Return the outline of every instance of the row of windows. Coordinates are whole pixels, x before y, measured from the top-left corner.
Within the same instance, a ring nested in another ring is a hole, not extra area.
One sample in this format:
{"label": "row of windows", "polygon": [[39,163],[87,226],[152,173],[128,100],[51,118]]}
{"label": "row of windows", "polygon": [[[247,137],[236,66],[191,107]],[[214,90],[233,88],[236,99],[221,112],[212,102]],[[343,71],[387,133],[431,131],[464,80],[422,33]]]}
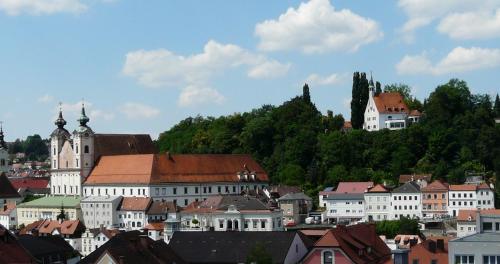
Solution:
{"label": "row of windows", "polygon": [[[376,206],[377,210],[384,209],[382,210],[386,210],[388,208],[386,207],[388,206],[384,205],[382,207],[379,205]],[[368,208],[370,210],[372,210],[372,205],[369,205]]]}
{"label": "row of windows", "polygon": [[418,196],[401,195],[400,195],[396,196],[393,196],[393,200],[412,200],[413,197],[413,200],[418,200]]}
{"label": "row of windows", "polygon": [[[434,195],[429,194],[425,194],[424,196],[423,194],[423,199],[438,199],[438,194],[432,194]],[[444,193],[441,194],[441,199],[446,199],[446,194]]]}
{"label": "row of windows", "polygon": [[[104,212],[102,212],[102,216],[110,216],[111,213],[108,211]],[[89,216],[89,211],[85,211],[85,216]],[[95,214],[97,216],[101,215],[100,214],[98,210]],[[90,216],[93,216],[93,211],[90,211]]]}
{"label": "row of windows", "polygon": [[[354,210],[347,209],[346,208],[345,213],[352,213],[350,212],[354,213],[358,212],[359,213],[363,213],[363,210],[356,210],[358,211]],[[331,208],[330,213],[334,214],[338,212],[337,211],[336,209],[332,209]]]}
{"label": "row of windows", "polygon": [[[53,193],[55,193],[62,194],[60,193],[69,194],[78,194],[79,187],[77,186],[68,186],[70,187],[68,189],[67,185],[63,185],[61,190],[61,186],[57,186],[57,193],[56,190],[56,186],[53,186]],[[67,192],[68,190],[69,189],[69,193]],[[60,191],[63,190],[63,192]]]}
{"label": "row of windows", "polygon": [[435,203],[433,204],[424,204],[423,207],[424,210],[433,210],[431,209],[437,210],[439,209],[446,210],[446,203],[442,203],[441,206],[441,208],[439,208],[439,204]]}
{"label": "row of windows", "polygon": [[418,210],[418,206],[416,204],[415,206],[409,205],[410,206],[404,205],[405,206],[398,205],[400,206],[394,206],[394,210]]}

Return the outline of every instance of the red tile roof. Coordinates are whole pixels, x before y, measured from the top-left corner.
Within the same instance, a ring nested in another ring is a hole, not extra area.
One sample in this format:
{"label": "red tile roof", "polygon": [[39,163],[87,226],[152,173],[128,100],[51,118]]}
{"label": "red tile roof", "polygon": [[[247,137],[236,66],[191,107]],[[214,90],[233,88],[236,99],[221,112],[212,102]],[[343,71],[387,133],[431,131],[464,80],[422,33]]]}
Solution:
{"label": "red tile roof", "polygon": [[11,179],[10,180],[15,189],[26,188],[35,188],[33,189],[49,188],[49,177],[25,177],[27,178]]}
{"label": "red tile roof", "polygon": [[378,184],[372,188],[371,188],[367,191],[370,193],[379,193],[388,192],[387,188],[385,188],[382,184]]}
{"label": "red tile roof", "polygon": [[120,208],[119,210],[124,211],[144,211],[148,210],[149,207],[152,202],[152,198],[148,197],[123,197]]}
{"label": "red tile roof", "polygon": [[352,125],[351,121],[345,121],[343,127],[345,129],[352,129]]}
{"label": "red tile roof", "polygon": [[409,111],[408,107],[407,106],[404,102],[403,98],[400,93],[394,92],[390,92],[392,93],[381,93],[377,96],[374,96],[374,98],[375,104],[379,113],[408,113]]}
{"label": "red tile roof", "polygon": [[153,222],[151,223],[150,223],[144,227],[144,229],[151,230],[157,230],[162,231],[164,228],[164,222]]}
{"label": "red tile roof", "polygon": [[[437,264],[448,264],[448,242],[449,238],[445,237],[431,237],[420,244],[415,245],[410,249],[409,256],[409,263],[413,263],[415,260],[419,260],[418,263],[431,263],[431,260],[437,260]],[[441,240],[443,248],[439,248],[438,244],[439,244],[438,240]]]}
{"label": "red tile roof", "polygon": [[409,114],[409,116],[421,116],[421,112],[418,110],[411,110]]}
{"label": "red tile roof", "polygon": [[491,189],[489,185],[485,183],[481,183],[478,187],[478,189],[486,189],[490,190]]}
{"label": "red tile roof", "polygon": [[340,182],[335,192],[338,193],[363,193],[371,187],[373,187],[373,182]]}
{"label": "red tile roof", "polygon": [[326,234],[315,243],[314,247],[321,247],[319,248],[329,247],[340,248],[354,263],[365,264],[372,264],[387,263],[387,261],[391,259],[391,251],[383,241],[377,236],[374,224],[363,223],[346,227],[342,225],[338,225],[337,228],[329,230]]}
{"label": "red tile roof", "polygon": [[450,191],[475,191],[477,190],[477,186],[472,184],[465,184],[461,185],[450,185],[449,188]]}
{"label": "red tile roof", "polygon": [[450,186],[446,183],[444,183],[439,180],[436,180],[434,181],[426,186],[427,187],[421,188],[422,193],[423,192],[434,192],[438,191],[447,192],[448,190],[448,186]]}
{"label": "red tile roof", "polygon": [[83,224],[80,220],[66,220],[61,223],[59,221],[46,219],[47,220],[40,220],[32,223],[28,225],[22,230],[21,229],[21,234],[26,234],[31,233],[35,228],[41,234],[52,234],[55,229],[59,230],[60,234],[65,235],[74,235],[76,232],[83,231],[85,228]]}
{"label": "red tile roof", "polygon": [[402,184],[414,180],[412,181],[424,180],[428,182],[430,182],[432,175],[430,174],[404,174],[399,176],[399,183]]}
{"label": "red tile roof", "polygon": [[[171,183],[180,182],[184,183],[221,182],[239,182],[238,173],[244,171],[249,174],[255,171],[256,177],[256,181],[268,182],[268,175],[256,161],[252,159],[250,155],[226,154],[228,155],[202,154],[172,155],[164,154],[146,154],[144,155],[132,155],[106,156],[102,157],[86,180],[84,184],[108,184],[115,183],[138,184],[163,183]],[[252,181],[249,175],[249,181]]]}
{"label": "red tile roof", "polygon": [[[476,218],[478,210],[462,209],[460,209],[457,216],[457,221],[474,221],[476,220]],[[469,219],[470,216],[470,220]]]}

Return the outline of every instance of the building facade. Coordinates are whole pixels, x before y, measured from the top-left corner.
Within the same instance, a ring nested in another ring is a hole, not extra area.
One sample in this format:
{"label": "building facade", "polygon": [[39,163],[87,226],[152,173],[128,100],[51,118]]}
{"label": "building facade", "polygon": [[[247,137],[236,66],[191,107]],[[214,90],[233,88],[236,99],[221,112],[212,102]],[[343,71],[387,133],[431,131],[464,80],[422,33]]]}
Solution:
{"label": "building facade", "polygon": [[122,200],[122,196],[91,196],[85,198],[81,200],[81,206],[83,217],[84,223],[87,228],[99,228],[103,227],[110,228],[114,228],[118,227],[118,206]]}
{"label": "building facade", "polygon": [[64,209],[66,220],[72,220],[83,219],[80,204],[80,197],[72,196],[65,197],[63,196],[49,196],[41,198],[28,202],[19,204],[17,207],[18,225],[27,225],[39,220],[49,219],[50,220],[57,220],[57,216],[61,213],[62,209]]}
{"label": "building facade", "polygon": [[283,196],[278,199],[279,206],[283,213],[283,225],[304,223],[305,219],[308,215],[308,214],[312,209],[312,199],[303,193],[301,192],[299,193],[290,193]]}
{"label": "building facade", "polygon": [[326,203],[326,215],[328,222],[337,223],[348,223],[360,221],[365,218],[365,205],[364,194],[360,193],[335,193],[328,195],[327,199],[323,199]]}
{"label": "building facade", "polygon": [[464,209],[469,210],[473,210],[478,209],[482,210],[489,209],[494,209],[494,191],[485,183],[483,183],[478,185],[474,184],[454,185],[450,185],[449,190],[449,205],[448,212],[452,217],[456,217],[459,211]]}
{"label": "building facade", "polygon": [[391,194],[388,189],[384,185],[379,184],[369,189],[364,195],[366,220],[371,221],[378,221],[387,220],[391,219],[391,209],[392,211],[391,202]]}
{"label": "building facade", "polygon": [[421,188],[422,196],[422,216],[425,218],[434,218],[439,216],[443,216],[448,214],[448,185],[438,180],[436,180],[425,187]]}
{"label": "building facade", "polygon": [[414,218],[422,218],[422,208],[421,210],[422,203],[420,187],[416,182],[410,181],[394,189],[391,194],[392,206],[392,219],[400,219],[401,217]]}

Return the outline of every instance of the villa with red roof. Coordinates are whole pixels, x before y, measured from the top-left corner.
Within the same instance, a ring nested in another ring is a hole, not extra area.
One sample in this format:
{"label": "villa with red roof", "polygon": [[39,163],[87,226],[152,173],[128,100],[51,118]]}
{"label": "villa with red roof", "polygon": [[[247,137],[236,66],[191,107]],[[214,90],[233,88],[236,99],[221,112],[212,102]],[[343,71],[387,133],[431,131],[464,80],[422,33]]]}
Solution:
{"label": "villa with red roof", "polygon": [[375,94],[375,89],[372,77],[369,83],[369,96],[364,115],[363,129],[370,131],[377,131],[386,128],[392,130],[402,129],[408,126],[409,123],[414,122],[418,122],[421,114],[417,111],[411,111],[406,104],[402,95],[397,92],[383,92],[379,94]]}

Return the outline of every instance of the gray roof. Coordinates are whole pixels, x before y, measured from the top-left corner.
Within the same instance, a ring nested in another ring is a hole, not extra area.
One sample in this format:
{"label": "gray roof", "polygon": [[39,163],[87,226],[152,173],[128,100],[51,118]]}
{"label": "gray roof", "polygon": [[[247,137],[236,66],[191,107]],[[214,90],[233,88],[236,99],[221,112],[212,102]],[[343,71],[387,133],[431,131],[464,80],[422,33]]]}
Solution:
{"label": "gray roof", "polygon": [[404,184],[396,188],[391,192],[393,193],[420,193],[420,186],[416,183],[412,181],[411,182],[407,182]]}
{"label": "gray roof", "polygon": [[313,199],[301,192],[299,193],[289,193],[283,196],[278,199],[279,201],[288,200],[311,200]]}
{"label": "gray roof", "polygon": [[470,235],[464,237],[455,239],[450,241],[450,243],[461,242],[489,242],[500,243],[500,233],[478,233]]}
{"label": "gray roof", "polygon": [[227,210],[231,205],[235,206],[237,210],[269,210],[269,207],[259,200],[253,197],[249,196],[227,195],[229,196],[222,196],[222,198],[217,208],[220,210]]}
{"label": "gray roof", "polygon": [[364,198],[364,193],[331,193],[333,194],[328,194],[327,198],[324,199],[326,200],[363,200]]}

